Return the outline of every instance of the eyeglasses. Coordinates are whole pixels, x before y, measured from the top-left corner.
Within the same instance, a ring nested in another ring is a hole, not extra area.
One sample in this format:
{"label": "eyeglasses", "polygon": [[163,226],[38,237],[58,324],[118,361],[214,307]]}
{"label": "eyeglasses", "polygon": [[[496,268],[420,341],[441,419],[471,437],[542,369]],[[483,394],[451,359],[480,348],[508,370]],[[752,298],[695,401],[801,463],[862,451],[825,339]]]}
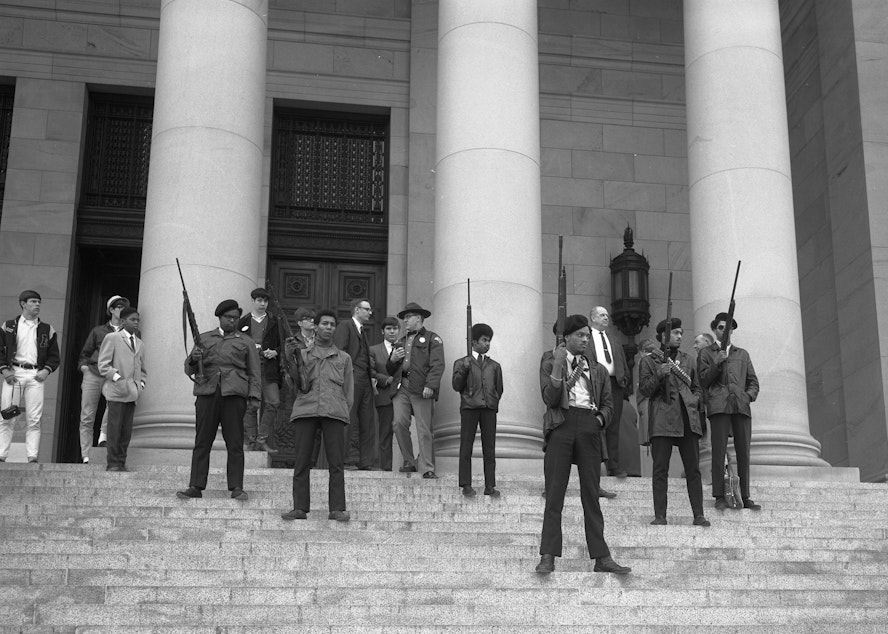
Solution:
{"label": "eyeglasses", "polygon": [[372,312],[372,310],[370,306],[358,306],[359,309],[364,310],[370,312]]}

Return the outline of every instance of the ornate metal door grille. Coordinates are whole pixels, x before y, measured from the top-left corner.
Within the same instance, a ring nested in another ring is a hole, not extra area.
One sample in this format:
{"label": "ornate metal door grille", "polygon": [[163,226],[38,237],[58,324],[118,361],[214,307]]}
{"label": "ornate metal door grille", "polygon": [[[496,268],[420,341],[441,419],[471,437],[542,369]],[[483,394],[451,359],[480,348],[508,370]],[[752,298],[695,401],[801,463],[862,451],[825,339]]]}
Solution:
{"label": "ornate metal door grille", "polygon": [[272,154],[272,177],[271,218],[318,222],[341,222],[359,224],[386,224],[386,153],[387,121],[381,117],[361,116],[340,116],[281,110],[275,113]]}
{"label": "ornate metal door grille", "polygon": [[0,214],[2,214],[2,202],[4,197],[9,148],[11,133],[14,96],[14,86],[0,86]]}

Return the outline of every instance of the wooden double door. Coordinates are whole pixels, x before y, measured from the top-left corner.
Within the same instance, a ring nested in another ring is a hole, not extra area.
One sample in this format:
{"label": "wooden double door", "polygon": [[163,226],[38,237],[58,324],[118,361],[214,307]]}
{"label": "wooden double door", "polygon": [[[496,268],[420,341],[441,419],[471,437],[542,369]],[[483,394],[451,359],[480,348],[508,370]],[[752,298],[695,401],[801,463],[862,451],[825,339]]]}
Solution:
{"label": "wooden double door", "polygon": [[[306,307],[316,311],[329,308],[336,312],[338,321],[351,319],[351,303],[354,299],[368,298],[373,308],[372,320],[365,326],[370,346],[383,340],[380,325],[386,314],[386,268],[384,264],[314,261],[284,259],[273,259],[270,263],[267,277],[272,284],[282,308],[287,317],[294,332],[299,328],[293,316],[297,308]],[[278,453],[273,455],[273,467],[292,467],[295,456],[295,435],[289,421],[294,396],[284,383],[281,393],[281,405],[277,415],[273,435]]]}

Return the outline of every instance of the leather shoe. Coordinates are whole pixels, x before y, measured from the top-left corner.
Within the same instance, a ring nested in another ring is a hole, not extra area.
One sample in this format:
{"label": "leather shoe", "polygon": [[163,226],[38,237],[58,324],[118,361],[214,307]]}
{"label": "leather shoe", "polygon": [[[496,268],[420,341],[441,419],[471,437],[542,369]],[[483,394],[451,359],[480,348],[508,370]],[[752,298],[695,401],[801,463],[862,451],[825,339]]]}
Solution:
{"label": "leather shoe", "polygon": [[281,518],[285,520],[292,520],[303,519],[301,520],[307,519],[307,513],[299,509],[294,509],[286,513],[281,514]]}
{"label": "leather shoe", "polygon": [[338,511],[331,511],[328,516],[328,519],[342,522],[346,522],[350,520],[350,512],[343,510]]}
{"label": "leather shoe", "polygon": [[476,492],[472,486],[463,486],[462,489],[462,495],[466,497],[474,497],[476,496]]}
{"label": "leather shoe", "polygon": [[264,451],[268,453],[277,453],[277,450],[271,447],[264,441],[256,441],[254,444],[254,449],[260,451]]}
{"label": "leather shoe", "polygon": [[358,470],[358,469],[357,465],[351,464],[347,464],[345,465],[344,465],[343,469],[347,471],[351,471]]}
{"label": "leather shoe", "polygon": [[422,477],[425,479],[438,479],[438,476],[432,471],[428,471],[424,473]]}
{"label": "leather shoe", "polygon": [[617,574],[627,574],[632,571],[630,567],[622,566],[614,561],[611,556],[607,556],[596,559],[596,562],[594,566],[594,572],[605,572]]}
{"label": "leather shoe", "polygon": [[493,497],[500,497],[500,492],[494,487],[485,487],[484,491],[484,495],[490,496]]}
{"label": "leather shoe", "polygon": [[554,572],[555,568],[554,555],[548,554],[542,554],[540,560],[535,569],[536,572],[542,574],[548,574]]}
{"label": "leather shoe", "polygon": [[745,499],[743,502],[743,508],[753,510],[761,510],[762,506],[749,499]]}
{"label": "leather shoe", "polygon": [[177,492],[176,495],[179,499],[185,499],[202,498],[202,490],[194,486],[189,486],[186,490]]}
{"label": "leather shoe", "polygon": [[405,463],[405,465],[399,468],[399,472],[404,473],[418,472],[415,466],[413,465],[406,465]]}
{"label": "leather shoe", "polygon": [[724,497],[717,497],[715,500],[715,509],[719,510],[723,510],[727,509],[727,503]]}
{"label": "leather shoe", "polygon": [[655,516],[654,520],[649,523],[652,525],[666,525],[668,524],[667,519],[663,516]]}
{"label": "leather shoe", "polygon": [[231,492],[231,498],[242,501],[246,501],[248,498],[248,494],[241,488],[234,488]]}
{"label": "leather shoe", "polygon": [[694,517],[693,525],[705,527],[711,526],[711,523],[702,515]]}
{"label": "leather shoe", "polygon": [[106,467],[106,471],[109,472],[124,472],[129,471],[123,466],[116,465],[118,466],[114,466]]}
{"label": "leather shoe", "polygon": [[616,498],[617,494],[616,493],[607,491],[602,488],[600,488],[599,493],[599,498],[605,498],[609,499]]}

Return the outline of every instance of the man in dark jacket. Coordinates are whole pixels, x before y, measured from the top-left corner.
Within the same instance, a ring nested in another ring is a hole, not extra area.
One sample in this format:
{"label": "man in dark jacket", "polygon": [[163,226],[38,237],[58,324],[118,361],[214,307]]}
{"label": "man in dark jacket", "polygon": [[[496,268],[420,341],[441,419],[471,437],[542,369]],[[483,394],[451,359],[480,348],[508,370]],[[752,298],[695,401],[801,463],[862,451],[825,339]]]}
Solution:
{"label": "man in dark jacket", "polygon": [[540,550],[541,559],[536,568],[537,573],[548,574],[555,570],[554,558],[562,555],[562,510],[573,461],[577,464],[580,487],[580,495],[584,513],[586,541],[589,556],[596,560],[594,572],[628,573],[632,569],[620,565],[613,560],[603,535],[604,523],[598,499],[598,478],[596,469],[601,461],[601,431],[607,424],[613,411],[609,377],[606,369],[585,354],[591,336],[588,321],[584,315],[570,315],[565,319],[564,330],[565,343],[542,355],[539,374],[542,398],[546,408],[543,421],[544,446],[545,504]]}
{"label": "man in dark jacket", "polygon": [[[201,347],[195,346],[184,362],[185,373],[195,381],[193,390],[196,413],[196,434],[191,467],[190,485],[186,490],[177,492],[177,497],[185,499],[202,497],[202,490],[206,488],[211,449],[220,423],[227,451],[227,483],[232,498],[243,501],[249,498],[243,487],[244,463],[243,438],[243,418],[248,404],[257,407],[261,392],[261,374],[259,356],[251,338],[235,328],[243,312],[234,299],[220,302],[215,311],[215,316],[219,318],[219,328],[201,334]],[[198,376],[202,361],[203,377]]]}
{"label": "man in dark jacket", "polygon": [[337,325],[333,338],[333,344],[352,358],[354,373],[354,400],[350,413],[350,423],[344,432],[348,434],[346,446],[345,469],[350,470],[360,469],[371,470],[376,457],[376,423],[372,380],[375,376],[375,371],[370,359],[368,335],[366,328],[372,314],[372,308],[368,299],[362,298],[352,301],[352,315],[350,319],[344,320]]}
{"label": "man in dark jacket", "polygon": [[[394,376],[395,372],[401,371],[400,384],[393,398],[394,417],[393,426],[395,435],[404,460],[400,472],[417,472],[417,466],[425,479],[436,479],[432,418],[445,366],[443,342],[438,335],[424,327],[424,320],[431,316],[431,312],[411,301],[397,316],[405,322],[407,335],[398,341],[399,346],[394,349],[387,364],[388,374]],[[416,420],[419,448],[418,460],[414,458],[410,429],[411,413]]]}
{"label": "man in dark jacket", "polygon": [[388,316],[382,323],[383,342],[370,347],[371,362],[375,371],[376,385],[375,405],[376,409],[379,434],[379,458],[380,468],[385,471],[392,471],[393,410],[392,397],[400,381],[400,372],[390,376],[386,366],[400,334],[400,324],[396,317]]}
{"label": "man in dark jacket", "polygon": [[272,432],[280,401],[281,372],[280,363],[281,342],[277,319],[267,313],[269,295],[265,288],[256,288],[251,292],[252,306],[251,313],[242,317],[237,323],[237,330],[249,336],[253,340],[261,362],[261,418],[259,418],[259,406],[248,405],[244,419],[245,449],[277,453],[266,443]]}
{"label": "man in dark jacket", "polygon": [[[82,374],[80,424],[80,438],[81,458],[84,463],[89,463],[89,449],[93,446],[95,420],[104,382],[97,368],[99,351],[102,343],[107,334],[119,331],[122,327],[121,310],[130,306],[129,299],[116,294],[110,298],[106,304],[106,310],[110,317],[109,321],[91,330],[81,350],[78,360],[78,366]],[[105,446],[107,438],[108,409],[106,409],[101,422],[98,446]]]}
{"label": "man in dark jacket", "polygon": [[[4,381],[0,390],[0,409],[5,409],[15,402],[23,401],[27,424],[26,435],[26,450],[28,463],[36,463],[38,459],[44,398],[44,384],[50,373],[58,369],[60,358],[57,333],[51,325],[39,319],[42,297],[34,290],[24,290],[19,297],[21,316],[4,322],[0,336],[0,370]],[[12,440],[14,423],[17,417],[7,419],[0,418],[0,462],[5,462]]]}
{"label": "man in dark jacket", "polygon": [[471,485],[472,453],[476,433],[480,424],[485,483],[484,494],[495,497],[500,495],[495,482],[495,454],[496,422],[498,407],[503,391],[503,378],[500,364],[488,356],[493,332],[488,324],[480,323],[471,327],[472,353],[454,362],[452,381],[452,388],[460,394],[460,413],[461,423],[459,469],[459,484],[465,497],[474,497],[476,493]]}
{"label": "man in dark jacket", "polygon": [[354,375],[351,357],[333,344],[336,316],[332,310],[323,310],[318,313],[315,341],[311,348],[304,349],[293,339],[287,341],[286,353],[292,357],[291,366],[298,369],[294,378],[295,397],[290,422],[294,426],[296,451],[293,480],[293,509],[280,517],[286,520],[306,519],[310,508],[310,473],[313,446],[318,429],[322,429],[329,472],[328,492],[329,520],[348,521],[350,517],[346,507],[344,480],[344,448],[346,436],[340,427],[349,425],[349,413],[354,399]]}
{"label": "man in dark jacket", "polygon": [[[759,392],[759,383],[748,352],[730,343],[724,351],[720,344],[724,336],[728,315],[723,312],[718,314],[710,324],[717,342],[700,351],[697,362],[701,386],[705,392],[706,408],[711,427],[710,433],[712,449],[712,488],[716,508],[722,510],[727,508],[725,497],[723,474],[728,435],[732,430],[737,460],[737,467],[744,509],[760,510],[761,506],[750,499],[749,476],[751,433],[751,403],[755,401]],[[732,319],[732,330],[737,329],[737,322]]]}
{"label": "man in dark jacket", "polygon": [[[639,392],[648,399],[648,431],[653,461],[652,487],[655,518],[650,524],[667,525],[666,515],[669,467],[673,446],[677,446],[683,462],[689,500],[692,508],[694,525],[709,526],[703,510],[702,480],[699,467],[699,451],[698,442],[703,433],[700,415],[702,392],[697,380],[695,362],[686,353],[679,351],[683,334],[681,319],[672,318],[667,357],[656,347],[652,354],[641,358],[639,366]],[[656,326],[657,340],[661,341],[669,325],[665,319]]]}

